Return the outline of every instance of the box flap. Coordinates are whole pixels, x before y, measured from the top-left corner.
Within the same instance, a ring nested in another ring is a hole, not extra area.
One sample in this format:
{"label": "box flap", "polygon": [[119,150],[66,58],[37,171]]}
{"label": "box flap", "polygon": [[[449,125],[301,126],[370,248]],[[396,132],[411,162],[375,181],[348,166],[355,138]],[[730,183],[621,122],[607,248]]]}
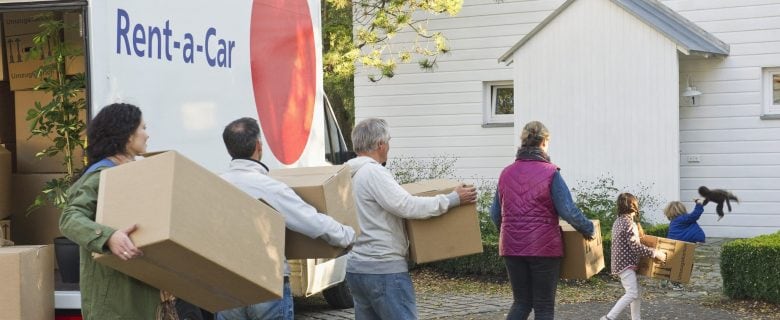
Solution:
{"label": "box flap", "polygon": [[270,171],[269,176],[274,177],[283,178],[283,181],[289,186],[293,188],[297,187],[314,186],[320,186],[324,184],[329,180],[336,176],[343,170],[349,169],[345,166],[341,165],[335,166],[323,166],[319,167],[297,168],[274,169]]}
{"label": "box flap", "polygon": [[44,245],[23,245],[19,246],[0,247],[0,255],[15,254],[17,254],[33,250],[37,250],[46,248],[48,246]]}
{"label": "box flap", "polygon": [[401,185],[405,190],[411,194],[415,195],[426,194],[430,193],[433,194],[449,193],[456,187],[462,183],[456,180],[446,179],[434,179],[432,180],[426,180],[414,183],[407,184]]}

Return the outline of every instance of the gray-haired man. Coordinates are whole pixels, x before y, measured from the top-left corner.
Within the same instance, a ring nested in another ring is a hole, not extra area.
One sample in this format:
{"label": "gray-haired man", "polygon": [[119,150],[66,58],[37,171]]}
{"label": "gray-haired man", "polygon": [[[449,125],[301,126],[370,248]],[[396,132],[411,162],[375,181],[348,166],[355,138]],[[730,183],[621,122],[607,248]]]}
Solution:
{"label": "gray-haired man", "polygon": [[410,194],[397,183],[391,173],[381,164],[387,161],[390,137],[387,123],[381,119],[370,118],[362,121],[356,125],[352,132],[353,146],[358,157],[347,162],[351,168],[354,192],[361,232],[349,256],[346,278],[354,299],[356,319],[417,319],[415,296],[407,266],[408,243],[402,219],[424,219],[444,214],[451,208],[462,204],[471,203],[476,200],[476,192],[474,188],[459,187],[450,194],[431,197],[417,197]]}

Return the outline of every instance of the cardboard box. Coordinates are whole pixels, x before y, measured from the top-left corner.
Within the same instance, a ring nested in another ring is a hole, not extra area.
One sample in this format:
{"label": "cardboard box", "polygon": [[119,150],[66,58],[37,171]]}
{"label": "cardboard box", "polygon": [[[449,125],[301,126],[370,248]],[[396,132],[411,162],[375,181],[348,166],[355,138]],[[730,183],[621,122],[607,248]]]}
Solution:
{"label": "cardboard box", "polygon": [[653,278],[668,280],[687,284],[690,280],[695,256],[694,253],[696,244],[687,242],[646,235],[640,239],[640,243],[657,250],[661,250],[667,254],[667,260],[664,264],[648,257],[640,259],[638,274],[644,275]]}
{"label": "cardboard box", "polygon": [[11,154],[4,146],[0,146],[0,219],[3,219],[11,215],[12,211],[11,204],[12,199],[11,192],[12,159]]}
{"label": "cardboard box", "polygon": [[[5,69],[6,63],[5,56],[0,55],[0,81],[5,81]],[[0,35],[2,31],[3,31],[1,27],[0,29]]]}
{"label": "cardboard box", "polygon": [[81,73],[85,73],[85,56],[75,56],[65,60],[65,71],[66,75],[75,75]]}
{"label": "cardboard box", "polygon": [[[50,138],[36,136],[31,138],[30,127],[26,119],[28,111],[34,107],[36,101],[44,105],[51,101],[51,95],[47,93],[39,91],[17,91],[15,94],[16,140],[17,148],[16,156],[18,173],[59,173],[67,171],[63,165],[64,155],[60,154],[54,157],[47,157],[40,159],[36,158],[36,154],[54,143]],[[75,158],[77,167],[82,166],[79,162],[84,158],[84,151],[76,148]],[[81,120],[86,121],[86,109],[80,115]],[[85,94],[81,93],[75,98],[83,98]]]}
{"label": "cardboard box", "polygon": [[3,27],[5,30],[5,37],[27,34],[32,34],[40,32],[40,25],[47,19],[42,14],[42,12],[36,11],[32,11],[30,12],[7,12],[3,13]]}
{"label": "cardboard box", "polygon": [[12,175],[13,201],[12,211],[13,211],[11,228],[12,232],[12,240],[18,245],[31,245],[52,244],[55,237],[61,236],[59,225],[60,210],[50,205],[45,206],[32,212],[27,215],[27,209],[33,202],[35,198],[45,186],[45,183],[53,179],[62,177],[62,174],[16,174]]}
{"label": "cardboard box", "polygon": [[11,221],[9,220],[0,220],[0,238],[11,241]]}
{"label": "cardboard box", "polygon": [[11,246],[9,247],[0,247],[0,300],[0,317],[5,320],[47,320],[54,319],[54,262],[52,246]]}
{"label": "cardboard box", "polygon": [[[84,52],[84,48],[85,44],[83,36],[84,26],[81,19],[81,14],[76,12],[63,13],[64,27],[64,42],[69,48],[81,50],[80,52]],[[65,71],[66,75],[72,75],[85,72],[85,59],[83,55],[78,55],[66,60],[65,63]]]}
{"label": "cardboard box", "polygon": [[130,237],[144,253],[143,257],[125,262],[110,254],[94,256],[97,261],[212,312],[281,298],[283,283],[284,237],[284,220],[279,213],[192,161],[175,152],[166,152],[151,157],[101,171],[96,222],[118,229],[137,224],[138,228]]}
{"label": "cardboard box", "polygon": [[[327,214],[339,222],[352,227],[355,231],[359,231],[359,227],[352,188],[350,169],[346,166],[335,166],[283,169],[272,170],[269,175],[291,187],[305,202],[311,205],[321,213]],[[346,252],[343,248],[330,246],[323,240],[310,238],[302,234],[287,230],[286,235],[285,254],[288,259],[335,258]]]}
{"label": "cardboard box", "polygon": [[560,278],[567,279],[588,279],[605,268],[602,240],[599,220],[591,220],[594,225],[595,234],[593,240],[587,240],[567,222],[560,220],[559,224],[561,228],[564,244],[564,257],[561,264]]}
{"label": "cardboard box", "polygon": [[[32,89],[41,83],[41,79],[36,77],[35,71],[44,64],[44,57],[51,55],[51,51],[43,50],[42,56],[34,57],[28,56],[32,49],[33,45],[33,38],[36,34],[23,34],[25,35],[6,36],[5,40],[6,48],[6,60],[8,64],[10,87],[13,91]],[[56,73],[51,71],[43,76],[56,77]]]}
{"label": "cardboard box", "polygon": [[[423,220],[405,220],[406,231],[410,244],[410,259],[416,263],[425,263],[479,253],[483,251],[479,222],[475,203],[452,208],[441,216]],[[431,196],[450,193],[461,183],[457,181],[439,179],[441,180],[427,180],[415,183],[401,185],[405,190],[416,196]]]}

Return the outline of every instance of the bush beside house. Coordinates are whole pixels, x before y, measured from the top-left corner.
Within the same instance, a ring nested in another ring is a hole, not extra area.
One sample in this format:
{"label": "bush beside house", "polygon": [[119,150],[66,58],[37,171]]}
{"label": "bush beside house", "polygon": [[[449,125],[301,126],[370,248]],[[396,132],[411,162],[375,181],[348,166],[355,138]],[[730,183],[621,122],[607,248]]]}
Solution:
{"label": "bush beside house", "polygon": [[731,298],[741,299],[748,298],[780,303],[780,232],[749,239],[741,239],[725,244],[722,249],[721,260],[721,271],[723,282],[724,293]]}

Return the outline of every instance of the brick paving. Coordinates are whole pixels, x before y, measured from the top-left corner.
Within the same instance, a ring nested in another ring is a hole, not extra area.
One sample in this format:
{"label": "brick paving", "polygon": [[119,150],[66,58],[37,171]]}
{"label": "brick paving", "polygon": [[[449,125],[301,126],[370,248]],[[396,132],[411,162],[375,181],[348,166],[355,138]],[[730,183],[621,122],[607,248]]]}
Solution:
{"label": "brick paving", "polygon": [[[705,299],[721,296],[722,282],[719,263],[721,247],[728,239],[712,238],[696,249],[696,259],[690,284],[685,285],[682,291],[671,291],[666,282],[645,278],[641,280],[643,289],[653,294],[653,300],[642,300],[642,316],[646,319],[659,319],[663,320],[682,319],[732,320],[737,319],[780,319],[780,315],[746,315],[736,311],[704,306],[699,302]],[[426,294],[418,294],[417,300],[420,319],[458,319],[491,320],[505,319],[512,300],[510,296],[492,296],[481,294],[466,295]],[[337,310],[330,310],[323,299],[314,297],[296,301],[296,319],[338,320],[345,319],[354,319],[353,309]],[[611,302],[593,302],[566,304],[556,305],[556,319],[599,319],[615,304]],[[612,281],[608,285],[622,291],[619,281]],[[626,310],[620,319],[631,319]]]}

